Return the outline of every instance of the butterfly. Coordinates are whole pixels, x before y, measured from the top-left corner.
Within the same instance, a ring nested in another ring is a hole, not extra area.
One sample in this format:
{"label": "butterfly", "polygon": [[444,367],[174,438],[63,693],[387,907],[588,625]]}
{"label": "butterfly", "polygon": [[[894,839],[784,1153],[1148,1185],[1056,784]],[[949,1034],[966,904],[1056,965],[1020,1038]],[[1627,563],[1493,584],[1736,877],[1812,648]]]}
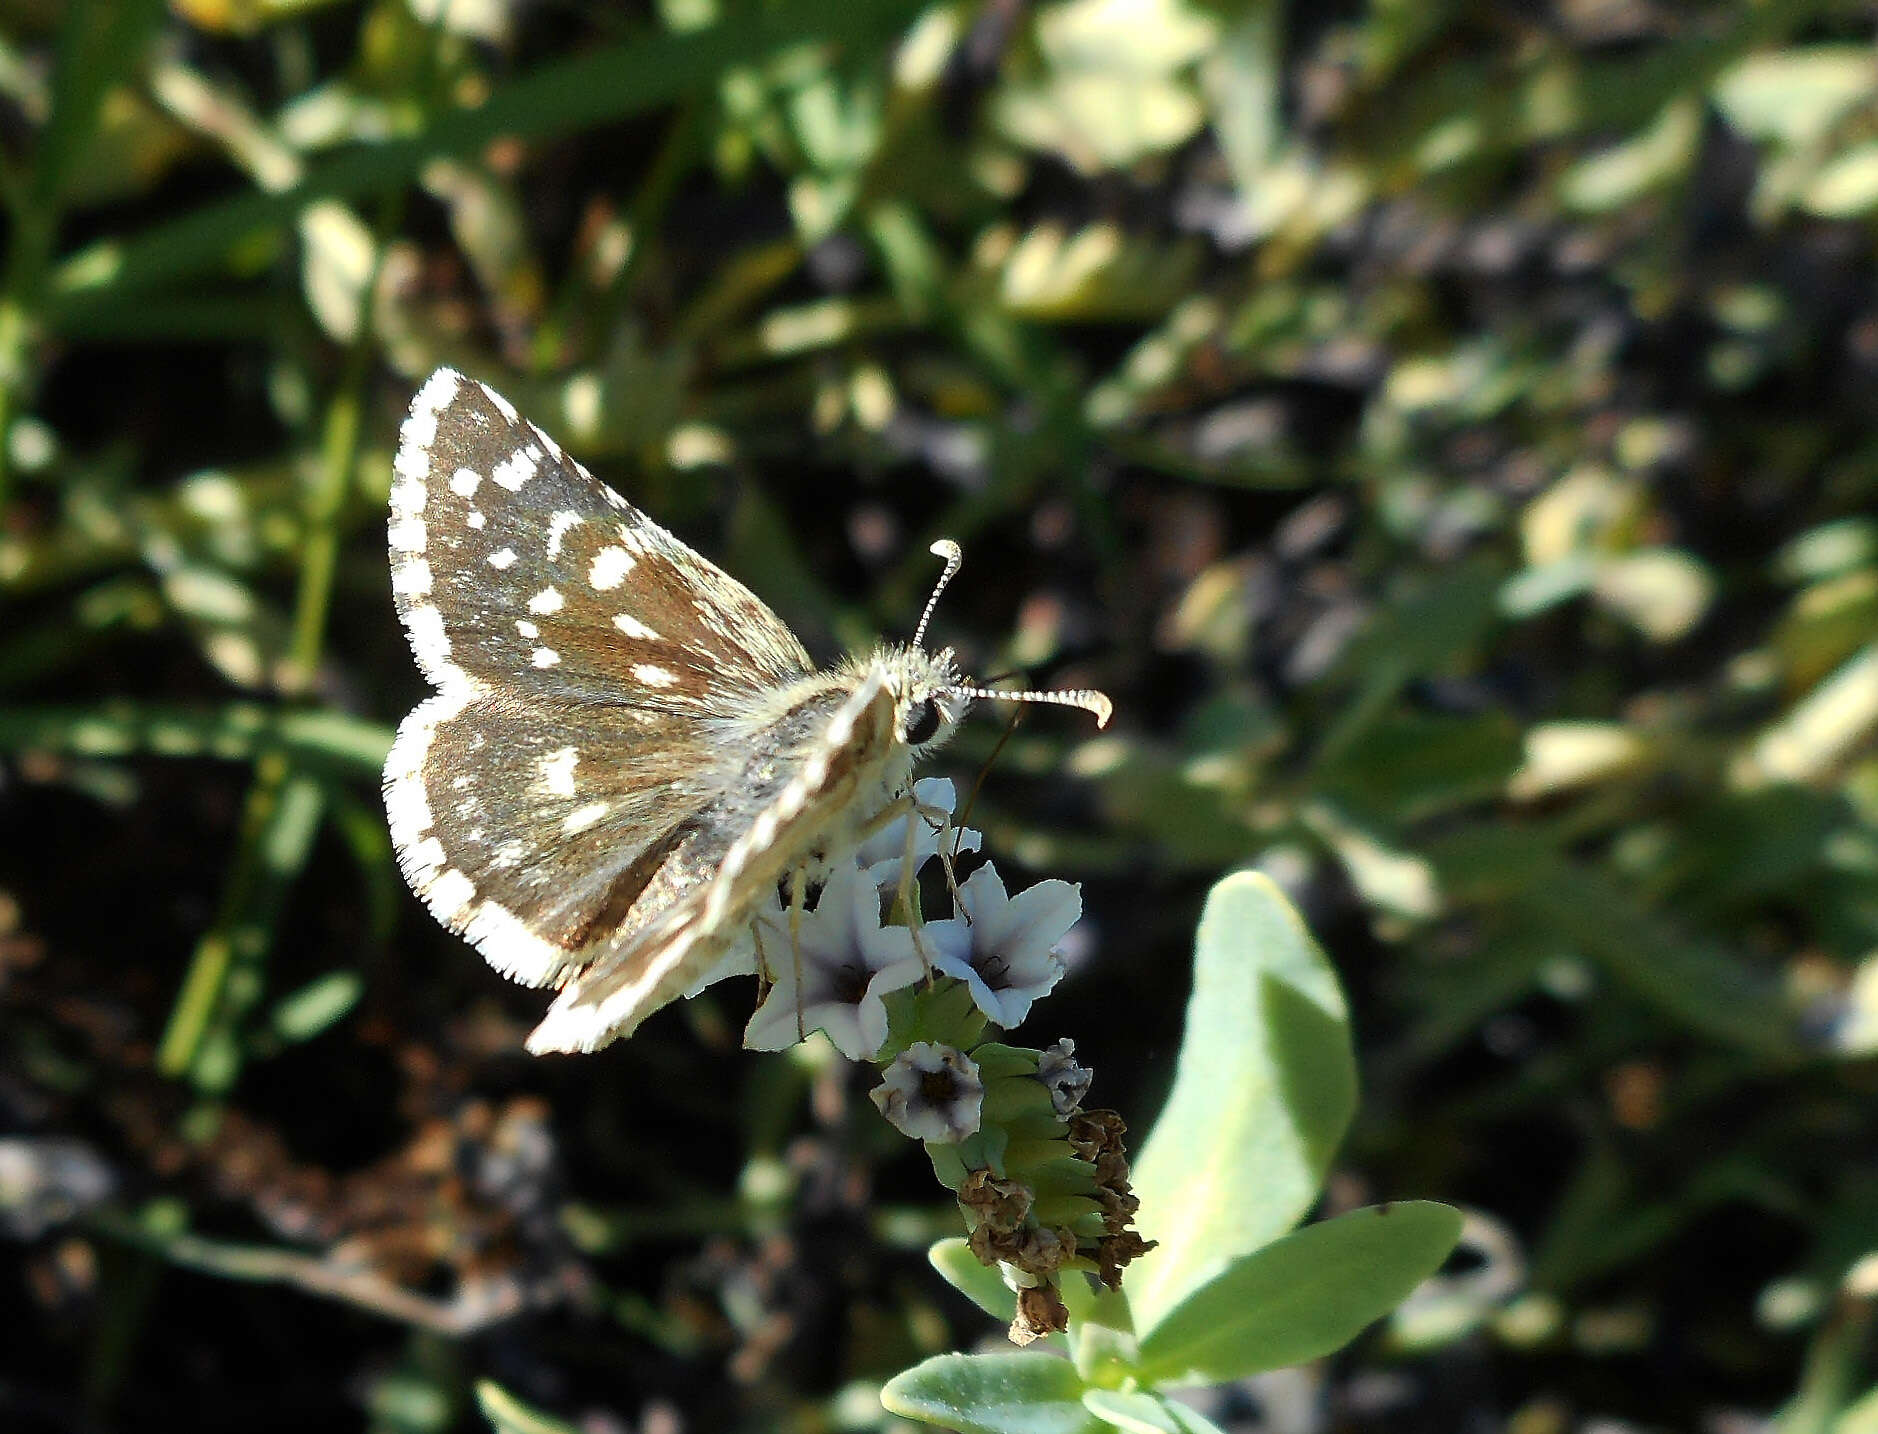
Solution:
{"label": "butterfly", "polygon": [[650,1013],[694,987],[725,958],[783,886],[825,867],[887,816],[909,807],[913,766],[947,739],[975,699],[996,697],[1084,707],[1106,726],[1111,704],[1095,691],[1004,692],[963,681],[951,650],[921,646],[935,603],[960,563],[956,544],[933,545],[947,563],[910,644],[888,643],[819,671],[795,635],[751,592],[599,481],[490,387],[441,367],[418,390],[399,434],[388,531],[393,598],[419,668],[436,691],[403,720],[383,772],[388,824],[402,874],[437,919],[472,943],[506,977],[559,992],[527,1043],[531,1052],[590,1051],[631,1034]]}

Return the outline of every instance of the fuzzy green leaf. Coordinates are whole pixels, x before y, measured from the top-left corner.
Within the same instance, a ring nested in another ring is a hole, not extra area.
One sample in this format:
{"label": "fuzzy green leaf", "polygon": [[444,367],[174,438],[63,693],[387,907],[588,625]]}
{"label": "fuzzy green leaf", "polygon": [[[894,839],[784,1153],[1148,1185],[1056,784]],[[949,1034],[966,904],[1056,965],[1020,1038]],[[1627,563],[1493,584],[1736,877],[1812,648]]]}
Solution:
{"label": "fuzzy green leaf", "polygon": [[933,1357],[893,1378],[881,1391],[881,1402],[888,1412],[966,1434],[1096,1434],[1104,1426],[1082,1405],[1083,1382],[1071,1363],[1045,1355],[1012,1353],[989,1355],[947,1354]]}
{"label": "fuzzy green leaf", "polygon": [[998,1271],[983,1264],[972,1254],[966,1239],[954,1237],[938,1241],[928,1251],[929,1261],[940,1275],[987,1314],[1008,1323],[1015,1314],[1015,1295],[1004,1283]]}
{"label": "fuzzy green leaf", "polygon": [[1459,1212],[1435,1202],[1414,1201],[1366,1208],[1306,1227],[1243,1258],[1164,1317],[1141,1343],[1139,1374],[1144,1383],[1163,1385],[1223,1382],[1325,1356],[1351,1341],[1368,1325],[1391,1311],[1422,1281],[1438,1269],[1459,1239],[1462,1224]]}
{"label": "fuzzy green leaf", "polygon": [[1127,1285],[1138,1328],[1145,1336],[1168,1312],[1235,1260],[1292,1228],[1310,1207],[1355,1108],[1356,1076],[1344,1002],[1333,971],[1290,904],[1266,877],[1241,873],[1222,880],[1209,895],[1197,938],[1194,986],[1174,1089],[1136,1164],[1134,1184],[1141,1201],[1139,1228],[1161,1245],[1130,1268]]}
{"label": "fuzzy green leaf", "polygon": [[1129,1434],[1222,1434],[1218,1427],[1191,1408],[1151,1394],[1092,1388],[1084,1394],[1084,1406],[1106,1423]]}

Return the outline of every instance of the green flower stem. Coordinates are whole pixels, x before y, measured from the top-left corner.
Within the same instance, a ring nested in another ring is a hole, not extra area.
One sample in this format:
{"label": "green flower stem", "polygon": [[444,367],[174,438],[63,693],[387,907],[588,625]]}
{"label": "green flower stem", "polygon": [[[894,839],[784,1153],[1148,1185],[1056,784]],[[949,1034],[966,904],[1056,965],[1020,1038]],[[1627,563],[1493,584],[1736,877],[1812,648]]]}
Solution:
{"label": "green flower stem", "polygon": [[156,1055],[158,1072],[172,1078],[188,1077],[202,1092],[218,1094],[230,1087],[239,1070],[240,1054],[232,1038],[241,1018],[262,994],[261,966],[272,943],[277,915],[288,887],[304,863],[323,808],[323,796],[315,781],[294,773],[286,756],[275,750],[258,757],[243,812],[234,857],[215,920],[198,945]]}
{"label": "green flower stem", "polygon": [[[273,941],[276,915],[286,890],[305,862],[324,804],[318,789],[278,748],[257,758],[232,867],[214,924],[199,944],[157,1053],[158,1071],[175,1079],[188,1075],[200,1091],[217,1094],[231,1087],[242,1062],[235,1032],[264,992],[262,968]],[[301,561],[291,642],[279,685],[289,696],[309,695],[322,651],[340,542],[340,516],[357,471],[364,400],[375,352],[372,330],[373,299],[386,248],[403,215],[401,198],[382,206],[371,273],[361,290],[357,325],[341,382],[326,411],[318,479],[306,496]]]}

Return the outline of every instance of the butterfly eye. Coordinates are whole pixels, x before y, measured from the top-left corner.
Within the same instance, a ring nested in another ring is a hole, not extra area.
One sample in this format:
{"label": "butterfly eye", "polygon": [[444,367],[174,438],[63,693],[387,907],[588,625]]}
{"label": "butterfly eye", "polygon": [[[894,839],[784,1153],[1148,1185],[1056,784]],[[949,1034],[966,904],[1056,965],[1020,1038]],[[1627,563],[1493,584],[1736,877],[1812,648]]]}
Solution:
{"label": "butterfly eye", "polygon": [[903,724],[904,740],[913,745],[923,744],[934,736],[940,724],[940,712],[937,704],[932,698],[927,698],[910,708]]}

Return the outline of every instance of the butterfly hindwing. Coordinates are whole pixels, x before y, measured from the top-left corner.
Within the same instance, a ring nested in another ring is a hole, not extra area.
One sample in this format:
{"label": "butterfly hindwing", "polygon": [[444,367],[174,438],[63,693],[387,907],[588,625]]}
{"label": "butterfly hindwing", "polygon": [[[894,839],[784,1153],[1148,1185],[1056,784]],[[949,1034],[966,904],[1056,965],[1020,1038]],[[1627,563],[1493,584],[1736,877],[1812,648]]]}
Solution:
{"label": "butterfly hindwing", "polygon": [[466,682],[426,701],[404,720],[386,768],[386,795],[393,839],[406,877],[440,920],[472,941],[500,972],[530,985],[551,985],[585,964],[616,935],[684,839],[686,825],[707,800],[713,754],[699,745],[696,724],[672,714],[641,709],[545,708]]}
{"label": "butterfly hindwing", "polygon": [[683,992],[747,930],[753,912],[776,891],[779,880],[834,836],[827,823],[828,811],[853,812],[856,798],[877,786],[894,746],[896,701],[876,668],[851,693],[832,689],[813,736],[790,751],[786,775],[755,803],[724,811],[694,855],[704,880],[695,881],[646,928],[628,933],[567,984],[527,1043],[531,1052],[589,1051],[631,1034],[646,1016]]}

